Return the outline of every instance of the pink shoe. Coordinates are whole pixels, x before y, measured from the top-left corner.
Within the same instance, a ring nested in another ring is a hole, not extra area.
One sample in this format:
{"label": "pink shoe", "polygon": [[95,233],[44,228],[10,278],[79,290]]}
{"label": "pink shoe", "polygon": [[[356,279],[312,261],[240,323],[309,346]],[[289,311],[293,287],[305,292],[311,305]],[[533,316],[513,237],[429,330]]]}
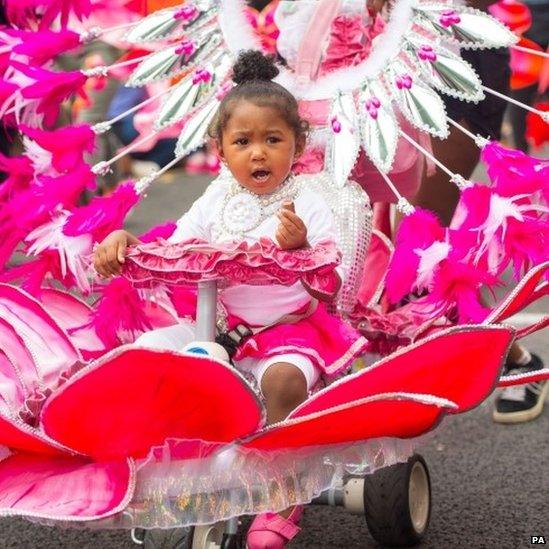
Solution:
{"label": "pink shoe", "polygon": [[299,533],[300,529],[297,525],[301,518],[303,511],[303,506],[298,505],[293,510],[287,519],[278,514],[269,512],[257,515],[251,525],[247,535],[247,549],[283,549],[287,543]]}

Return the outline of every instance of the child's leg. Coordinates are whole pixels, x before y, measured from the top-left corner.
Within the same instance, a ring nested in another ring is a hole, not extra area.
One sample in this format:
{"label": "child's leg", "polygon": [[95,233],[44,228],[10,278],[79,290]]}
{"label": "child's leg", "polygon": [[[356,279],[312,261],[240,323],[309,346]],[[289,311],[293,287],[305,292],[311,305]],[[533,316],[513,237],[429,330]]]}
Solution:
{"label": "child's leg", "polygon": [[[319,372],[308,358],[300,355],[282,355],[274,358],[276,362],[271,359],[271,363],[264,369],[260,378],[261,390],[265,398],[268,424],[276,423],[283,420],[300,404],[306,400],[310,390],[317,383],[319,376]],[[278,513],[286,519],[293,511],[293,507]]]}
{"label": "child's leg", "polygon": [[320,378],[320,371],[307,356],[296,353],[287,353],[266,358],[256,361],[248,359],[236,364],[237,367],[252,373],[256,379],[262,393],[265,398],[268,424],[276,423],[285,419],[292,410],[305,400]]}
{"label": "child's leg", "polygon": [[194,325],[181,323],[173,326],[152,330],[143,334],[137,338],[134,344],[141,347],[145,347],[153,349],[164,350],[181,351],[185,345],[195,339]]}
{"label": "child's leg", "polygon": [[306,399],[308,394],[307,381],[302,371],[297,367],[292,364],[285,362],[278,362],[271,365],[264,374],[261,383],[261,389],[265,398],[267,414],[267,422],[270,424],[281,421],[287,417],[291,411]]}

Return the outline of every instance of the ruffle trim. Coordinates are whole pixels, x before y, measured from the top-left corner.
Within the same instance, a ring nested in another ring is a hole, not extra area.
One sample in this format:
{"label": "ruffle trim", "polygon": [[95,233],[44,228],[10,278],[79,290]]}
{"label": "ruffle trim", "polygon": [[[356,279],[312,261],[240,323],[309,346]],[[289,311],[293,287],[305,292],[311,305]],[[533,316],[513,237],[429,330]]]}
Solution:
{"label": "ruffle trim", "polygon": [[179,243],[171,243],[161,238],[154,242],[138,245],[129,249],[122,275],[137,287],[147,287],[154,283],[176,285],[195,284],[202,281],[213,280],[223,280],[235,284],[267,285],[272,284],[292,285],[302,279],[311,288],[324,294],[333,295],[338,289],[338,279],[334,270],[340,264],[341,256],[333,241],[323,241],[311,248],[288,251],[282,250],[271,239],[262,239],[256,243],[238,242],[230,242],[214,245],[205,241],[195,239]]}
{"label": "ruffle trim", "polygon": [[[189,459],[182,455],[178,457],[181,443],[186,447],[191,441],[168,440],[163,446],[153,449],[147,459],[138,464],[136,493],[124,512],[106,519],[79,524],[91,528],[169,528],[201,524],[208,524],[240,516],[270,511],[277,512],[294,505],[309,503],[327,489],[341,487],[347,475],[368,475],[380,468],[406,461],[420,445],[424,445],[431,435],[427,434],[413,439],[381,438],[350,445],[336,445],[305,448],[292,451],[265,452],[236,445],[222,447],[194,440],[193,453],[198,457]],[[78,526],[70,522],[71,527]]]}

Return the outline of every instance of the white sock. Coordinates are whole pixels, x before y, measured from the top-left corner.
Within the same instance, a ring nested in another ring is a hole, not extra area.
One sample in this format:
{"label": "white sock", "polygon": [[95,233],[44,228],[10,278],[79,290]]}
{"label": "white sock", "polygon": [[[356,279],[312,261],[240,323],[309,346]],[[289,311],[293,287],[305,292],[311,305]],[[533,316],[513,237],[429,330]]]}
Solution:
{"label": "white sock", "polygon": [[515,362],[516,364],[520,366],[524,366],[530,362],[532,358],[531,354],[530,353],[527,349],[523,348],[522,349],[522,354]]}

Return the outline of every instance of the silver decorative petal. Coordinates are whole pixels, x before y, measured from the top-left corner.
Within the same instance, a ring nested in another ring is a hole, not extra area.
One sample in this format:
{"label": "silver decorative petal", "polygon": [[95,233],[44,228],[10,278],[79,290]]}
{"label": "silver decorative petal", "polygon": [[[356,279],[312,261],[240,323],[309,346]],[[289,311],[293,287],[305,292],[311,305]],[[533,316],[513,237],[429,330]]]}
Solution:
{"label": "silver decorative petal", "polygon": [[429,132],[431,134],[444,139],[448,136],[448,124],[444,104],[438,93],[429,87],[420,83],[419,78],[412,79],[412,84],[410,88],[402,87],[400,90],[396,84],[397,77],[407,71],[405,65],[394,63],[388,72],[388,76],[391,85],[390,89],[392,95],[395,99],[400,110],[408,121],[420,130]]}
{"label": "silver decorative petal", "polygon": [[408,38],[404,50],[410,55],[411,59],[430,83],[436,88],[446,94],[461,100],[477,102],[485,98],[481,87],[482,83],[472,67],[457,55],[442,47],[437,45],[433,47],[437,58],[433,61],[421,59],[418,53],[422,44],[426,43],[425,39]]}
{"label": "silver decorative petal", "polygon": [[180,135],[176,146],[175,153],[176,157],[180,157],[186,156],[204,144],[207,130],[210,123],[214,117],[219,107],[219,101],[214,98],[208,103],[191,118],[187,122]]}
{"label": "silver decorative petal", "polygon": [[189,66],[204,62],[221,43],[221,35],[218,33],[213,33],[198,44],[196,50],[190,55],[176,53],[180,45],[175,45],[152,54],[143,60],[136,68],[129,79],[127,85],[133,87],[138,87],[175,76],[188,69]]}
{"label": "silver decorative petal", "polygon": [[433,4],[420,6],[414,8],[421,18],[429,21],[430,28],[434,30],[446,41],[467,49],[477,49],[497,47],[508,47],[518,41],[517,36],[504,25],[488,14],[476,9],[467,7],[459,7],[454,10],[461,21],[445,27],[440,21],[441,16],[448,11],[448,5]]}
{"label": "silver decorative petal", "polygon": [[124,41],[131,43],[141,43],[159,40],[163,39],[169,36],[177,29],[182,27],[182,20],[175,19],[174,15],[180,8],[171,8],[164,10],[158,11],[146,17],[131,29],[123,38]]}
{"label": "silver decorative petal", "polygon": [[158,116],[155,122],[154,128],[159,130],[177,122],[186,116],[192,109],[196,105],[196,101],[199,95],[199,91],[200,85],[193,83],[192,76],[188,76],[182,81],[176,85],[171,93],[160,109]]}
{"label": "silver decorative petal", "polygon": [[193,84],[193,75],[190,75],[176,85],[171,93],[160,109],[155,125],[155,129],[162,129],[176,123],[181,120],[200,104],[203,101],[208,99],[221,84],[227,75],[231,67],[231,58],[227,55],[221,53],[216,65],[210,64],[203,67],[210,72],[212,76],[211,80],[206,83]]}
{"label": "silver decorative petal", "polygon": [[[339,188],[342,188],[346,183],[355,164],[359,152],[360,144],[360,135],[358,117],[353,96],[350,94],[339,94],[334,100],[332,105],[328,123],[331,134],[328,140],[325,163],[327,171],[331,175],[333,183]],[[339,131],[335,131],[331,130],[330,125],[334,120],[339,126]]]}
{"label": "silver decorative petal", "polygon": [[[391,170],[396,151],[398,136],[398,124],[394,115],[390,100],[387,100],[386,91],[380,88],[377,92],[375,84],[365,86],[359,97],[359,112],[362,146],[367,155],[378,169],[386,173]],[[375,99],[380,102],[380,107],[374,110],[375,117],[371,115],[364,104]]]}
{"label": "silver decorative petal", "polygon": [[175,53],[179,46],[174,46],[152,54],[143,60],[136,68],[128,80],[127,85],[131,87],[139,87],[168,77],[176,73],[181,69],[186,60],[186,55]]}
{"label": "silver decorative petal", "polygon": [[[373,213],[367,193],[355,182],[349,181],[342,190],[335,188],[331,182],[330,177],[325,173],[315,176],[311,182],[311,188],[322,196],[331,209],[334,219],[338,247],[342,253],[342,265],[346,276],[338,293],[335,312],[342,314],[350,314],[357,303],[357,296],[362,280],[364,268],[364,262],[371,238]],[[332,302],[331,309],[335,309]]]}

